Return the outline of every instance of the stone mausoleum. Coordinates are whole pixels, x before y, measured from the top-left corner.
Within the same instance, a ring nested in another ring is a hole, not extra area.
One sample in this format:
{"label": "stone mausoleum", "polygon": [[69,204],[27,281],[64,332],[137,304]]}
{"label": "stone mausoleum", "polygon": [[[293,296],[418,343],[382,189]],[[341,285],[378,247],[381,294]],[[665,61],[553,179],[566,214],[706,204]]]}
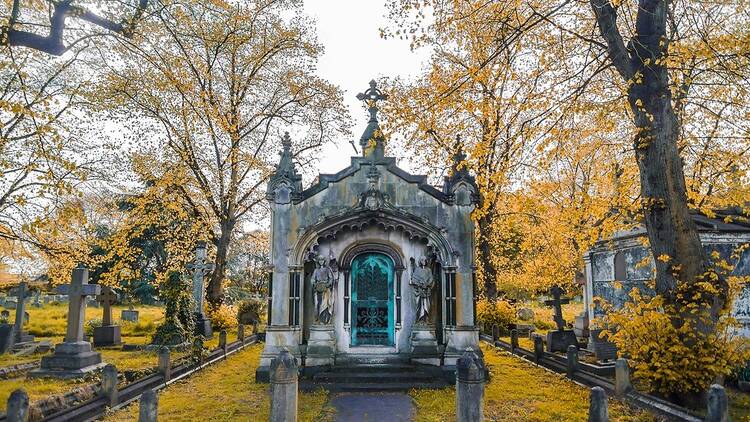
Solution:
{"label": "stone mausoleum", "polygon": [[[629,294],[632,289],[637,288],[644,293],[654,294],[646,283],[653,278],[653,259],[648,244],[645,227],[639,226],[630,230],[618,232],[613,237],[599,242],[584,255],[586,283],[584,298],[589,320],[604,315],[604,310],[594,302],[594,298],[601,298],[616,308],[620,308],[629,298]],[[693,219],[704,247],[710,258],[717,251],[720,260],[724,261],[734,267],[730,275],[739,276],[750,276],[750,249],[738,249],[743,245],[750,243],[750,224],[730,210],[716,212],[715,216],[710,217],[697,213],[693,213]],[[745,286],[734,303],[732,313],[742,326],[741,333],[746,337],[750,337],[750,287]]]}
{"label": "stone mausoleum", "polygon": [[321,174],[316,183],[305,189],[293,162],[290,138],[285,134],[280,161],[268,184],[267,197],[272,209],[270,298],[265,347],[256,377],[260,381],[267,380],[270,361],[285,349],[295,355],[305,374],[340,366],[390,364],[430,366],[450,371],[467,347],[478,351],[478,331],[474,322],[474,226],[470,215],[477,202],[477,187],[470,174],[454,165],[441,190],[427,183],[426,176],[410,174],[397,166],[395,159],[384,155],[386,141],[379,128],[377,102],[385,98],[372,80],[368,90],[357,96],[368,103],[370,119],[360,141],[363,155],[351,158],[350,165],[335,174]]}

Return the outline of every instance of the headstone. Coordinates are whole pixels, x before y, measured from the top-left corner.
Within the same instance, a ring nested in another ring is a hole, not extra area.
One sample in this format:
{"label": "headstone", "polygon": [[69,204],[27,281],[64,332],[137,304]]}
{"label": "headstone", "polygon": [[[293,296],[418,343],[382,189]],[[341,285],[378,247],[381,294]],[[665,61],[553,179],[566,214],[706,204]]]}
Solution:
{"label": "headstone", "polygon": [[476,422],[483,421],[483,405],[485,374],[486,371],[482,360],[473,350],[467,350],[457,361],[456,367],[457,372],[456,387],[456,413],[458,422]]}
{"label": "headstone", "polygon": [[158,396],[155,390],[150,389],[142,393],[139,404],[139,413],[138,422],[157,422],[158,416]]}
{"label": "headstone", "polygon": [[617,348],[615,344],[607,339],[601,334],[604,331],[600,329],[596,329],[590,331],[590,344],[598,361],[608,361],[617,359]]}
{"label": "headstone", "polygon": [[129,310],[122,310],[121,313],[121,321],[123,321],[138,322],[139,318],[139,311],[131,309],[127,309]]}
{"label": "headstone", "polygon": [[570,345],[577,345],[577,339],[574,332],[566,329],[566,323],[563,317],[561,304],[569,303],[569,299],[561,299],[562,291],[558,286],[553,286],[551,292],[553,296],[553,300],[548,300],[544,303],[549,306],[553,306],[555,311],[554,320],[557,326],[557,330],[552,330],[547,333],[547,347],[549,352],[565,352]]}
{"label": "headstone", "polygon": [[623,358],[620,358],[615,361],[615,396],[619,398],[623,398],[632,388],[630,380],[630,371],[627,360]]}
{"label": "headstone", "polygon": [[167,346],[163,346],[159,349],[158,358],[158,370],[164,377],[165,383],[171,379],[171,371],[170,350]]}
{"label": "headstone", "polygon": [[97,297],[97,302],[102,304],[103,309],[102,326],[94,328],[93,337],[93,342],[96,347],[121,345],[121,326],[113,324],[112,317],[112,306],[116,301],[117,298],[115,292],[108,286],[101,286],[101,293]]}
{"label": "headstone", "polygon": [[588,422],[609,422],[607,397],[605,391],[600,387],[593,387],[591,390]]}
{"label": "headstone", "polygon": [[25,309],[26,299],[30,297],[31,295],[26,282],[22,280],[17,288],[11,290],[11,294],[17,298],[18,303],[15,314],[14,331],[14,348],[24,343],[29,343],[34,341],[34,337],[24,333],[23,330],[23,323],[28,321]]}
{"label": "headstone", "polygon": [[73,270],[71,284],[58,287],[58,291],[67,293],[69,297],[66,338],[63,343],[56,345],[53,356],[42,356],[41,367],[29,373],[30,376],[64,378],[78,378],[88,373],[100,369],[103,365],[100,353],[92,351],[91,344],[84,340],[84,321],[87,296],[100,294],[100,286],[88,284],[88,270],[81,265]]}
{"label": "headstone", "polygon": [[14,330],[12,324],[5,323],[0,325],[0,354],[8,353],[13,349],[14,343]]}
{"label": "headstone", "polygon": [[542,358],[544,353],[543,339],[540,335],[536,335],[533,337],[534,345],[534,355],[535,363],[539,364]]}
{"label": "headstone", "polygon": [[118,373],[116,367],[111,364],[107,364],[102,371],[101,390],[102,395],[108,398],[108,406],[111,408],[118,404]]}
{"label": "headstone", "polygon": [[279,356],[272,359],[270,366],[270,381],[271,399],[270,422],[294,422],[297,420],[298,396],[298,370],[295,358],[286,350],[282,350]]}
{"label": "headstone", "polygon": [[210,320],[203,314],[204,300],[204,277],[214,269],[214,265],[210,263],[206,263],[207,251],[205,242],[199,242],[196,247],[195,252],[195,258],[193,263],[188,264],[187,269],[193,272],[193,294],[195,305],[194,311],[196,318],[195,334],[207,338],[211,338],[213,334]]}
{"label": "headstone", "polygon": [[534,311],[530,308],[519,308],[517,311],[517,316],[519,320],[524,321],[530,321],[534,319],[535,315]]}
{"label": "headstone", "polygon": [[35,307],[42,307],[41,296],[41,292],[37,291],[34,297],[34,302],[31,304]]}
{"label": "headstone", "polygon": [[17,304],[16,300],[11,299],[7,299],[4,304],[4,307],[7,309],[15,309],[17,308]]}
{"label": "headstone", "polygon": [[583,312],[575,317],[574,329],[575,335],[579,338],[589,338],[589,322],[588,313],[585,309]]}
{"label": "headstone", "polygon": [[725,390],[721,385],[713,384],[710,388],[708,394],[708,407],[705,422],[729,422],[730,420],[728,410],[728,399]]}
{"label": "headstone", "polygon": [[567,351],[567,375],[572,378],[574,374],[578,369],[578,350],[577,346],[569,345]]}
{"label": "headstone", "polygon": [[29,419],[29,403],[30,405],[28,394],[22,389],[17,389],[11,393],[7,401],[6,412],[6,420],[9,422],[27,422]]}

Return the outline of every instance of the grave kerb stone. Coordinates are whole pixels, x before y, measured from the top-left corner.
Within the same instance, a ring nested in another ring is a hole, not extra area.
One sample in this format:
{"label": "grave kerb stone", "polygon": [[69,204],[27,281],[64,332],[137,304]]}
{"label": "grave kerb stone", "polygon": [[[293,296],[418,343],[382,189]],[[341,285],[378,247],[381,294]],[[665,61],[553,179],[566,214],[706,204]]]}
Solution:
{"label": "grave kerb stone", "polygon": [[114,364],[107,364],[103,369],[102,373],[101,388],[102,395],[108,398],[108,406],[111,408],[118,404],[118,371]]}
{"label": "grave kerb stone", "polygon": [[164,377],[165,383],[171,379],[171,367],[170,350],[168,346],[163,346],[159,349],[158,356],[158,370]]}
{"label": "grave kerb stone", "polygon": [[577,346],[569,345],[567,351],[567,375],[571,378],[578,369],[578,350]]}
{"label": "grave kerb stone", "polygon": [[142,394],[139,403],[139,413],[138,422],[157,422],[158,416],[158,396],[156,391],[152,389],[149,389]]}
{"label": "grave kerb stone", "polygon": [[238,340],[243,344],[244,344],[245,338],[245,325],[243,324],[239,324],[238,329]]}
{"label": "grave kerb stone", "polygon": [[9,422],[27,422],[29,419],[29,407],[30,403],[28,394],[22,389],[17,389],[11,393],[7,401],[6,412],[6,420]]}
{"label": "grave kerb stone", "polygon": [[594,387],[591,389],[588,422],[609,422],[608,409],[608,403],[606,394],[603,388],[599,387]]}
{"label": "grave kerb stone", "polygon": [[225,330],[221,330],[219,334],[219,346],[223,351],[224,356],[226,357],[228,351],[227,336],[227,331]]}
{"label": "grave kerb stone", "polygon": [[729,422],[728,399],[724,387],[718,384],[714,384],[710,386],[708,394],[707,412],[705,422]]}
{"label": "grave kerb stone", "polygon": [[515,329],[510,330],[511,349],[511,353],[516,353],[516,352],[519,347],[518,333],[519,332]]}
{"label": "grave kerb stone", "polygon": [[625,397],[632,388],[630,380],[630,371],[627,359],[622,358],[618,358],[615,363],[615,397],[621,398]]}
{"label": "grave kerb stone", "polygon": [[535,363],[539,364],[543,356],[544,352],[543,338],[539,335],[535,335],[533,338],[534,346],[534,355]]}

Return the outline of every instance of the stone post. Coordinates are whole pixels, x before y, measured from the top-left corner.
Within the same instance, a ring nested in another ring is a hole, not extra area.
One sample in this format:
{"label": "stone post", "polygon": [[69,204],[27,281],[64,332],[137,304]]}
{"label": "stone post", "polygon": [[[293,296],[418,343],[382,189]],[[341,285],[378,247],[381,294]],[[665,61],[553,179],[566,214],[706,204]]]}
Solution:
{"label": "stone post", "polygon": [[155,390],[149,389],[141,395],[139,406],[139,413],[138,422],[157,422],[158,416],[158,396]]}
{"label": "stone post", "polygon": [[497,325],[493,325],[492,328],[492,334],[493,344],[494,346],[494,342],[496,342],[499,338],[499,328]]}
{"label": "stone post", "polygon": [[730,422],[728,411],[728,399],[725,390],[721,385],[713,384],[710,388],[708,394],[708,402],[707,415],[705,421],[708,422]]}
{"label": "stone post", "polygon": [[225,330],[221,330],[219,336],[219,346],[223,351],[223,352],[225,359],[228,351],[227,336],[227,331]]}
{"label": "stone post", "polygon": [[600,387],[593,387],[591,390],[588,422],[609,422],[608,411],[608,403],[605,391]]}
{"label": "stone post", "polygon": [[625,396],[632,388],[630,380],[630,372],[627,360],[623,358],[618,358],[615,363],[615,396],[618,398],[624,398]]}
{"label": "stone post", "polygon": [[519,346],[518,345],[518,331],[515,329],[511,329],[510,332],[511,349],[511,353],[515,353]]}
{"label": "stone post", "polygon": [[118,391],[117,387],[118,383],[118,374],[116,366],[112,364],[107,364],[103,369],[102,373],[101,388],[101,394],[108,398],[108,406],[111,408],[117,405],[119,401],[118,398]]}
{"label": "stone post", "polygon": [[167,346],[163,346],[159,349],[158,358],[158,372],[162,374],[164,378],[164,382],[168,382],[171,378],[171,369],[170,354],[170,350]]}
{"label": "stone post", "polygon": [[573,374],[577,371],[578,367],[578,351],[577,346],[569,345],[567,351],[567,375],[572,378]]}
{"label": "stone post", "polygon": [[238,329],[238,339],[244,346],[245,338],[245,325],[243,324],[239,324]]}
{"label": "stone post", "polygon": [[8,422],[27,422],[29,418],[29,398],[27,393],[22,389],[17,389],[11,393],[7,401],[6,418]]}
{"label": "stone post", "polygon": [[286,350],[282,350],[278,357],[272,359],[270,367],[271,410],[270,417],[270,422],[296,422],[297,418],[298,398],[298,370],[295,358]]}
{"label": "stone post", "polygon": [[535,363],[539,364],[542,358],[544,353],[544,349],[543,340],[541,336],[536,334],[533,338],[534,344],[534,357]]}
{"label": "stone post", "polygon": [[482,360],[473,350],[467,350],[457,361],[456,408],[457,422],[476,422],[483,421],[483,404],[485,373],[485,368]]}

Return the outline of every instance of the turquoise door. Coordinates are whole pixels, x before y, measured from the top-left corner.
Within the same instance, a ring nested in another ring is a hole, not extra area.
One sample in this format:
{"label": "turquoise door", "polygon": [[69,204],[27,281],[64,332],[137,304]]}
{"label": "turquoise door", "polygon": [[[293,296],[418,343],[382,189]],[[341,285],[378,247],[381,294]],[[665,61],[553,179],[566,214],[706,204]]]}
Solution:
{"label": "turquoise door", "polygon": [[394,264],[391,258],[381,253],[367,253],[356,256],[351,265],[352,303],[352,345],[394,345],[393,283],[394,275]]}

